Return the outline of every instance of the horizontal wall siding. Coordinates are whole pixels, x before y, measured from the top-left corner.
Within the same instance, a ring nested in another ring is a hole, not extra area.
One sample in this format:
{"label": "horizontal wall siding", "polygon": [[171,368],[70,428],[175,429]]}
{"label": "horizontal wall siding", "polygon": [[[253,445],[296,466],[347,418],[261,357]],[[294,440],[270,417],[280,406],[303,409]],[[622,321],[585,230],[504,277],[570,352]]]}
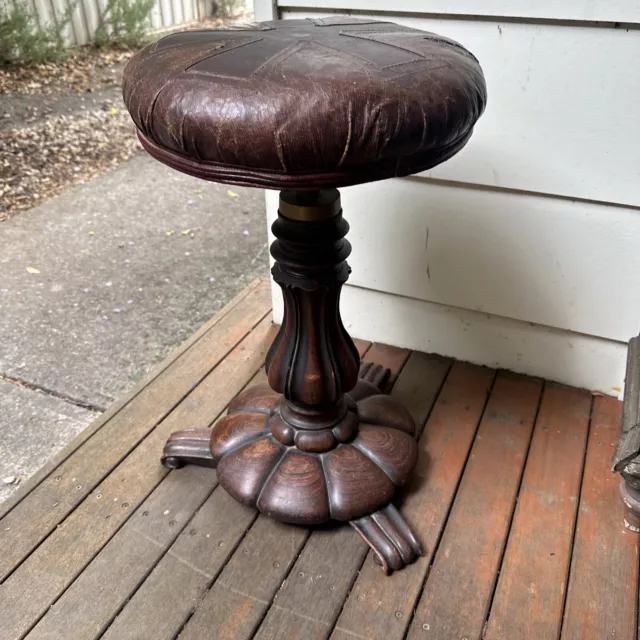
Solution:
{"label": "horizontal wall siding", "polygon": [[[640,77],[636,62],[640,54],[640,30],[449,19],[443,20],[395,15],[389,18],[404,25],[446,35],[464,44],[479,58],[486,76],[489,95],[488,107],[466,149],[448,162],[423,175],[440,179],[636,206],[640,206],[640,121],[637,115],[640,102]],[[283,17],[330,15],[330,12],[292,12],[284,10]],[[385,19],[380,14],[362,17]]]}
{"label": "horizontal wall siding", "polygon": [[278,4],[284,8],[300,8],[309,9],[375,11],[386,13],[446,14],[456,16],[502,17],[532,19],[584,21],[600,21],[640,23],[640,3],[635,0],[474,0],[394,0],[393,4],[386,0],[284,0]]}
{"label": "horizontal wall siding", "polygon": [[[640,315],[640,263],[640,212],[636,210],[553,198],[436,184],[414,179],[395,179],[341,190],[345,215],[351,226],[349,238],[353,246],[350,283],[370,289],[625,342],[637,331]],[[271,191],[267,197],[269,216],[274,218],[277,208],[277,193]]]}
{"label": "horizontal wall siding", "polygon": [[[341,296],[342,315],[348,330],[354,337],[380,342],[386,341],[398,346],[437,353],[480,364],[506,369],[601,392],[610,395],[619,396],[624,383],[626,354],[626,344],[563,331],[466,310],[346,285]],[[274,290],[274,319],[280,323],[282,318],[282,302],[280,292]]]}

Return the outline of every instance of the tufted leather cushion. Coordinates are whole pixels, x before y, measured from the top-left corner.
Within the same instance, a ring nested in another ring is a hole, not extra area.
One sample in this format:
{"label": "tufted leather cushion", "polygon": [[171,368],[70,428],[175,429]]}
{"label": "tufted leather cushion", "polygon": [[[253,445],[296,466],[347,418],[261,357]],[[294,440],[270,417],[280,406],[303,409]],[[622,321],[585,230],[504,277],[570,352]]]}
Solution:
{"label": "tufted leather cushion", "polygon": [[324,19],[264,22],[237,29],[188,31],[167,36],[139,51],[126,66],[124,77],[124,100],[137,126],[142,144],[154,157],[177,169],[209,180],[279,189],[312,189],[341,186],[415,173],[430,168],[452,156],[467,142],[486,104],[486,88],[479,62],[457,42],[436,35],[390,23],[341,17]]}

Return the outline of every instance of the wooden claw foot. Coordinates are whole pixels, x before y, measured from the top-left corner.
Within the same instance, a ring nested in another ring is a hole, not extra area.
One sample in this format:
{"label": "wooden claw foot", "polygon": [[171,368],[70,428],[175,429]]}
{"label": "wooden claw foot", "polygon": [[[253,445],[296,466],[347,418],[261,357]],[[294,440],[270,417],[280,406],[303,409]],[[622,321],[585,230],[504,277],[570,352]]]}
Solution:
{"label": "wooden claw foot", "polygon": [[390,377],[390,369],[381,365],[372,362],[362,361],[360,366],[359,375],[359,379],[364,380],[372,384],[382,392],[384,392]]}
{"label": "wooden claw foot", "polygon": [[373,550],[375,554],[374,561],[381,566],[386,575],[401,569],[415,561],[422,553],[421,546],[404,519],[394,505],[390,504],[370,515],[349,522]]}
{"label": "wooden claw foot", "polygon": [[164,466],[170,469],[177,469],[189,464],[213,468],[216,466],[210,448],[211,431],[207,429],[193,429],[176,432],[170,436],[165,445],[161,461]]}

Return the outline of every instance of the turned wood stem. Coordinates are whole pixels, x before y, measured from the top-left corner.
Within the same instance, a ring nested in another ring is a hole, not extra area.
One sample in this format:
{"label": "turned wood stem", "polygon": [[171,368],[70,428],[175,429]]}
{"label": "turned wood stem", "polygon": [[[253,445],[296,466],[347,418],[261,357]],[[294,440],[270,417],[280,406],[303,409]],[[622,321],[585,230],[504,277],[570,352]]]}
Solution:
{"label": "turned wood stem", "polygon": [[313,429],[328,428],[340,420],[347,411],[344,395],[354,387],[358,379],[359,355],[341,320],[339,308],[340,291],[350,272],[346,259],[352,250],[345,237],[350,227],[342,216],[338,190],[307,193],[281,192],[279,216],[271,228],[276,238],[271,247],[271,253],[276,261],[271,273],[283,291],[284,311],[283,324],[267,356],[266,369],[271,388],[284,396],[282,414],[286,421],[300,428]]}

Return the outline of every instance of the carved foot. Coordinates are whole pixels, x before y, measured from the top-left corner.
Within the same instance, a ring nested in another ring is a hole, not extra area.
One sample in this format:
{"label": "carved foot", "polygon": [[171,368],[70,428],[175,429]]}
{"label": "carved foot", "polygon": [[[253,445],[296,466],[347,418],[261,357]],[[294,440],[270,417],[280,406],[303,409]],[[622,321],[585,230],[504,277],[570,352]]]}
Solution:
{"label": "carved foot", "polygon": [[375,553],[374,561],[382,566],[384,573],[388,575],[394,571],[399,570],[416,560],[422,553],[421,546],[404,519],[394,505],[390,504],[372,514],[350,522],[351,526],[359,533]]}
{"label": "carved foot", "polygon": [[625,479],[620,487],[620,492],[625,511],[624,521],[626,528],[634,532],[640,532],[640,490],[633,488]]}
{"label": "carved foot", "polygon": [[188,464],[193,464],[201,466],[215,468],[215,463],[210,448],[211,430],[205,429],[193,429],[176,432],[170,436],[165,445],[161,461],[166,468],[173,469],[180,468]]}
{"label": "carved foot", "polygon": [[382,392],[384,392],[390,377],[390,369],[378,364],[362,360],[359,372],[359,379],[371,383]]}

